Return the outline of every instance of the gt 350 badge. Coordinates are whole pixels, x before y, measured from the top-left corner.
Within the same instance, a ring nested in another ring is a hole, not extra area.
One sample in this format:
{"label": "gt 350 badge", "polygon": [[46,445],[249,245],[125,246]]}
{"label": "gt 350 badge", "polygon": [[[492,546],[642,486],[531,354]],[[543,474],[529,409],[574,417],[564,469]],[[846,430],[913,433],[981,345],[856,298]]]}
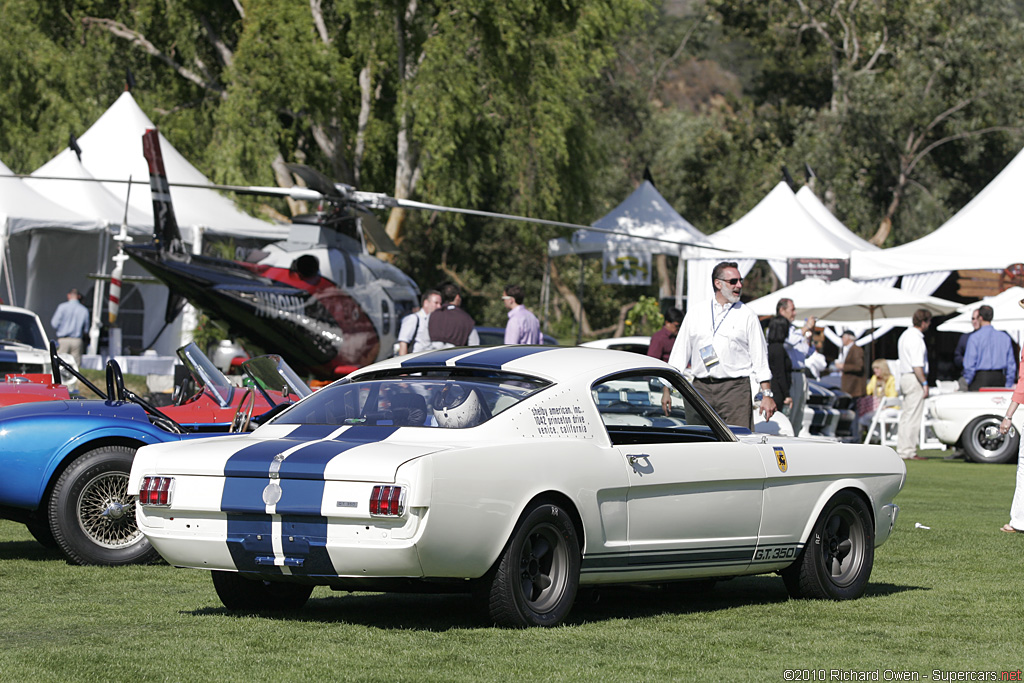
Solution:
{"label": "gt 350 badge", "polygon": [[788,468],[788,465],[783,447],[773,447],[774,452],[779,470],[782,472],[786,472]]}

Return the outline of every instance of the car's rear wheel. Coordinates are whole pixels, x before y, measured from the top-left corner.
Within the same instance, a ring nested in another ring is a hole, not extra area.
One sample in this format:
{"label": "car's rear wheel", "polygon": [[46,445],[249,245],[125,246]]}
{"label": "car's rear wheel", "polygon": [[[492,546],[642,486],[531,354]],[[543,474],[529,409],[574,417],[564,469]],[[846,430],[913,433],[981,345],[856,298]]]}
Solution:
{"label": "car's rear wheel", "polygon": [[555,504],[545,503],[533,506],[525,512],[504,551],[496,569],[489,575],[486,596],[490,616],[497,625],[510,627],[551,626],[559,624],[568,614],[574,602],[578,586],[581,559],[576,529],[568,513]]}
{"label": "car's rear wheel", "polygon": [[807,543],[795,562],[781,572],[788,592],[793,598],[806,598],[840,600],[852,599],[862,596],[873,568],[874,537],[870,511],[862,498],[851,491],[840,491],[828,501],[815,524]]}
{"label": "car's rear wheel", "polygon": [[239,573],[227,571],[212,571],[211,575],[215,590],[223,605],[230,611],[245,612],[274,611],[294,611],[303,607],[312,593],[313,586],[304,584],[266,581],[259,579],[250,579]]}
{"label": "car's rear wheel", "polygon": [[1013,461],[1017,458],[1021,435],[1014,427],[1008,435],[999,435],[999,428],[1002,418],[997,416],[987,415],[972,420],[965,429],[961,436],[961,444],[970,460],[980,463],[1005,463]]}
{"label": "car's rear wheel", "polygon": [[84,565],[120,565],[151,562],[159,556],[137,526],[135,512],[136,499],[127,493],[128,481],[135,449],[122,446],[107,446],[97,448],[74,460],[59,478],[50,497],[49,508],[50,528],[58,546],[72,562]]}

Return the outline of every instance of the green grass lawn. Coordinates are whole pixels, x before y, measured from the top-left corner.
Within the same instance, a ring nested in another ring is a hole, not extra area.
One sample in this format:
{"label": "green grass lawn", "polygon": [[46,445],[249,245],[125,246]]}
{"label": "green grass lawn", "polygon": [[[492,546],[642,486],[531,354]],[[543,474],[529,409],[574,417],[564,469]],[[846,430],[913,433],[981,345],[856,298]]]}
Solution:
{"label": "green grass lawn", "polygon": [[567,625],[553,629],[501,630],[485,624],[465,597],[334,593],[319,587],[303,611],[287,616],[232,616],[221,607],[207,573],[164,566],[97,568],[71,566],[34,542],[21,525],[0,520],[0,681],[311,681],[330,680],[403,681],[561,680],[624,681],[715,680],[784,681],[786,669],[823,669],[827,681],[833,668],[875,673],[886,681],[886,671],[911,671],[928,681],[935,671],[1016,671],[1024,667],[1024,535],[1003,534],[997,529],[1007,521],[1015,467],[944,461],[936,450],[931,460],[908,462],[908,484],[897,500],[902,508],[894,535],[879,550],[866,597],[843,603],[789,600],[779,577],[766,575],[721,582],[707,595],[682,597],[651,589],[608,589],[577,604]]}

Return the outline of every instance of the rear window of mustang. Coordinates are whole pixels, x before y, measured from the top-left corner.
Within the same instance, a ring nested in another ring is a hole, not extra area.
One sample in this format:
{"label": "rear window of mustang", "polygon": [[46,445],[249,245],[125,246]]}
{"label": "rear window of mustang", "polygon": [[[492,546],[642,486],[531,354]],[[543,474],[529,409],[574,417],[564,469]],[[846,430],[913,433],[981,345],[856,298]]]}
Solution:
{"label": "rear window of mustang", "polygon": [[527,376],[459,369],[429,369],[413,372],[401,371],[364,377],[358,380],[339,382],[317,392],[294,406],[273,421],[277,424],[306,424],[388,426],[410,426],[452,429],[470,428],[483,423],[550,385],[547,381]]}

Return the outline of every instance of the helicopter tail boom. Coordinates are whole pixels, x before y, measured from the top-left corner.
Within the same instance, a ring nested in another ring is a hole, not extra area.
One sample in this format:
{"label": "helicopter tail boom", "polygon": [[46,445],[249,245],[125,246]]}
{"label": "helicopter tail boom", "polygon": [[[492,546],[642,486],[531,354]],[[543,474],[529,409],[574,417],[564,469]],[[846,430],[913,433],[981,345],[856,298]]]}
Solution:
{"label": "helicopter tail boom", "polygon": [[143,136],[143,151],[149,167],[154,217],[154,241],[162,251],[184,253],[184,248],[173,208],[157,130],[148,128]]}

